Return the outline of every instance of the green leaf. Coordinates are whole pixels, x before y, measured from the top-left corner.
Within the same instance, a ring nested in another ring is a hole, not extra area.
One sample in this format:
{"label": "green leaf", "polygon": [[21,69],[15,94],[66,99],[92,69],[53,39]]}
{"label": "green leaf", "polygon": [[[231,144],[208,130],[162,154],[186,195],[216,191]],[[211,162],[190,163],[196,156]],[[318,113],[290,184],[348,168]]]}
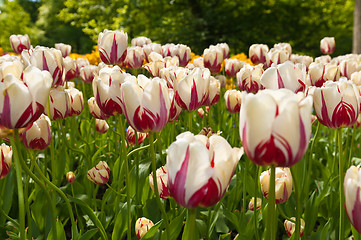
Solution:
{"label": "green leaf", "polygon": [[[51,230],[48,235],[47,240],[51,240],[55,240],[66,239],[64,228],[62,224],[58,219],[56,222],[56,226],[51,228]],[[56,231],[55,239],[54,239],[53,234],[54,231]]]}
{"label": "green leaf", "polygon": [[112,239],[115,240],[122,239],[123,236],[127,230],[127,226],[128,222],[127,217],[127,203],[123,204],[116,217],[115,223],[114,226],[114,230],[112,235]]}
{"label": "green leaf", "polygon": [[144,240],[153,238],[155,234],[160,227],[163,221],[163,219],[161,219],[161,220],[157,222],[154,226],[151,227],[148,231],[141,239]]}
{"label": "green leaf", "polygon": [[[175,217],[170,223],[169,227],[170,233],[170,239],[177,239],[181,231],[183,226],[184,220],[187,211],[188,210],[184,208],[182,212],[181,212],[179,216]],[[166,233],[163,234],[166,235]]]}
{"label": "green leaf", "polygon": [[95,234],[99,232],[99,229],[95,228],[91,229],[84,233],[79,239],[80,240],[88,240],[92,239],[92,238]]}

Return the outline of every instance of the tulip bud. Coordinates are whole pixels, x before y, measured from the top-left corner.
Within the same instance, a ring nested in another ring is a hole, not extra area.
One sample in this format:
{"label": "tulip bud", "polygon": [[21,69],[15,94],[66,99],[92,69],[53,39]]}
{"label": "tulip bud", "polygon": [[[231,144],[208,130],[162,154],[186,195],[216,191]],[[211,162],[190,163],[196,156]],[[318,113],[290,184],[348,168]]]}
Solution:
{"label": "tulip bud", "polygon": [[67,182],[69,183],[73,183],[75,180],[75,175],[72,171],[68,171],[70,172],[67,172],[66,177]]}
{"label": "tulip bud", "polygon": [[162,55],[163,57],[172,56],[172,52],[171,51],[173,47],[174,49],[175,45],[174,43],[168,43],[164,45],[162,45]]}
{"label": "tulip bud", "polygon": [[110,173],[109,167],[105,161],[100,161],[97,165],[88,171],[87,174],[88,179],[96,184],[100,185],[105,184],[108,182]]}
{"label": "tulip bud", "polygon": [[173,121],[177,120],[182,110],[182,108],[177,104],[176,100],[176,96],[173,89],[169,89],[169,95],[171,103],[170,105],[169,114],[169,122],[173,122]]}
{"label": "tulip bud", "polygon": [[55,49],[57,49],[61,51],[63,58],[66,58],[68,55],[69,57],[69,55],[71,51],[71,45],[66,44],[62,43],[56,43],[55,45]]}
{"label": "tulip bud", "polygon": [[105,120],[111,116],[107,114],[102,111],[97,104],[95,99],[94,97],[90,97],[92,98],[88,99],[88,104],[89,110],[93,117],[96,118]]}
{"label": "tulip bud", "polygon": [[327,54],[332,54],[334,52],[335,48],[335,41],[334,37],[324,37],[320,42],[320,48],[322,52],[322,53]]}
{"label": "tulip bud", "polygon": [[221,88],[225,88],[227,81],[227,80],[226,76],[222,75],[216,75],[215,78],[220,82],[220,86]]}
{"label": "tulip bud", "polygon": [[3,81],[4,77],[8,74],[13,74],[17,79],[21,79],[24,68],[24,67],[20,60],[17,59],[13,61],[6,61],[0,64],[0,81]]}
{"label": "tulip bud", "polygon": [[[127,129],[126,134],[127,142],[131,145],[136,145],[135,131],[130,125]],[[147,133],[137,132],[138,141],[138,145],[142,143],[149,134]]]}
{"label": "tulip bud", "polygon": [[107,132],[109,128],[109,126],[105,120],[99,119],[95,119],[95,125],[96,131],[102,134]]}
{"label": "tulip bud", "polygon": [[75,60],[76,70],[76,76],[80,76],[80,69],[85,66],[90,65],[89,60],[86,58],[78,58]]}
{"label": "tulip bud", "polygon": [[235,77],[237,72],[244,66],[244,62],[237,59],[225,59],[225,71],[227,75],[231,77]]}
{"label": "tulip bud", "polygon": [[[294,233],[296,224],[294,222],[287,220],[284,221],[284,226],[288,236],[291,237],[293,234]],[[304,232],[305,222],[301,217],[300,222],[300,237],[302,237]],[[293,217],[290,219],[296,221],[296,219],[297,218]]]}
{"label": "tulip bud", "polygon": [[[249,203],[248,208],[249,210],[254,211],[254,205],[255,207],[254,202],[254,197],[252,197]],[[261,198],[257,198],[257,205],[256,210],[257,210],[261,208],[262,200]]]}
{"label": "tulip bud", "polygon": [[30,40],[28,35],[26,34],[24,35],[11,35],[10,38],[10,43],[12,47],[12,48],[16,54],[21,54],[24,49],[30,49],[31,45],[30,44]]}
{"label": "tulip bud", "polygon": [[127,55],[127,50],[128,38],[127,34],[123,30],[119,31],[118,30],[114,31],[110,31],[106,29],[103,32],[99,33],[98,42],[98,46],[100,58],[104,63],[109,64],[114,64],[112,65],[123,63]]}
{"label": "tulip bud", "polygon": [[295,64],[297,63],[301,63],[305,64],[307,69],[308,69],[308,68],[313,61],[313,58],[309,56],[303,56],[295,54],[291,54],[290,60]]}
{"label": "tulip bud", "polygon": [[143,36],[139,36],[141,37],[136,37],[131,40],[131,44],[134,46],[136,46],[143,47],[144,45],[152,43],[151,39]]}
{"label": "tulip bud", "polygon": [[345,209],[349,219],[351,223],[354,227],[360,234],[361,231],[361,223],[360,219],[361,215],[359,213],[359,209],[361,209],[360,188],[361,190],[361,170],[360,168],[355,166],[351,166],[346,172],[345,178],[344,179],[344,183],[345,205]]}
{"label": "tulip bud", "polygon": [[197,110],[199,117],[203,119],[205,114],[205,112],[203,108],[200,108]]}
{"label": "tulip bud", "polygon": [[229,47],[227,43],[219,43],[215,46],[218,47],[222,50],[223,54],[223,59],[225,59],[229,57]]}
{"label": "tulip bud", "polygon": [[[289,168],[278,168],[277,166],[275,176],[275,194],[276,204],[283,203],[289,198],[292,192],[292,176]],[[267,200],[268,198],[270,182],[270,170],[268,170],[261,173],[260,180],[261,187],[263,194]]]}
{"label": "tulip bud", "polygon": [[138,218],[135,225],[135,231],[138,238],[139,239],[141,239],[149,230],[154,225],[152,221],[148,219],[143,217],[144,218]]}
{"label": "tulip bud", "polygon": [[287,52],[288,56],[289,59],[292,53],[292,48],[290,44],[288,43],[276,43],[278,44],[274,44],[274,48],[282,50]]}
{"label": "tulip bud", "polygon": [[177,44],[170,49],[172,58],[174,56],[178,57],[179,61],[179,66],[183,66],[183,67],[187,65],[191,58],[191,50],[188,46],[181,44]]}
{"label": "tulip bud", "polygon": [[43,150],[47,148],[49,146],[51,139],[51,122],[48,116],[42,114],[39,118],[28,127],[22,135],[23,142],[25,146],[29,149],[39,150]]}
{"label": "tulip bud", "polygon": [[12,155],[12,147],[7,146],[4,142],[0,146],[1,154],[0,175],[0,179],[2,179],[7,176],[7,175],[9,172],[11,167]]}
{"label": "tulip bud", "polygon": [[308,76],[309,74],[310,81],[312,86],[320,87],[327,81],[338,81],[340,77],[340,70],[339,66],[336,65],[331,63],[311,63],[309,67]]}
{"label": "tulip bud", "polygon": [[[170,195],[167,182],[168,182],[167,166],[162,166],[156,170],[156,177],[158,189],[159,194],[160,198],[167,199]],[[154,193],[154,185],[153,178],[153,174],[152,172],[149,176],[149,182],[150,186]]]}
{"label": "tulip bud", "polygon": [[204,105],[209,106],[215,105],[219,101],[220,97],[220,83],[217,79],[212,76],[210,76],[209,92],[208,96],[209,97],[205,99]]}
{"label": "tulip bud", "polygon": [[266,57],[266,61],[265,65],[267,68],[272,66],[274,64],[276,65],[281,64],[289,60],[290,56],[289,52],[287,50],[279,48],[271,48]]}

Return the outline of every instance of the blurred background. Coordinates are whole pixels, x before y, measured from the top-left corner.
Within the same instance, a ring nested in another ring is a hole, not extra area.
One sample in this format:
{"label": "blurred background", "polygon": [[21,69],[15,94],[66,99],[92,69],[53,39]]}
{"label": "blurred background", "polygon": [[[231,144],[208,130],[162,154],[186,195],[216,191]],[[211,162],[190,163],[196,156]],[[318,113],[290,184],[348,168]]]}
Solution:
{"label": "blurred background", "polygon": [[313,0],[165,0],[80,0],[0,0],[0,46],[5,51],[11,51],[9,40],[10,34],[29,34],[32,46],[41,45],[51,47],[56,43],[72,44],[72,52],[84,54],[92,51],[97,43],[98,34],[104,29],[115,30],[123,30],[127,32],[129,44],[132,37],[145,36],[160,44],[171,43],[180,43],[188,45],[193,52],[200,55],[209,45],[224,42],[228,43],[231,55],[243,52],[248,54],[249,46],[255,43],[264,43],[271,47],[276,43],[287,42],[291,44],[294,53],[308,55],[316,57],[321,55],[320,46],[320,40],[326,36],[334,36],[336,41],[336,49],[332,56],[336,56],[351,53],[352,48],[355,0],[329,0],[325,1]]}

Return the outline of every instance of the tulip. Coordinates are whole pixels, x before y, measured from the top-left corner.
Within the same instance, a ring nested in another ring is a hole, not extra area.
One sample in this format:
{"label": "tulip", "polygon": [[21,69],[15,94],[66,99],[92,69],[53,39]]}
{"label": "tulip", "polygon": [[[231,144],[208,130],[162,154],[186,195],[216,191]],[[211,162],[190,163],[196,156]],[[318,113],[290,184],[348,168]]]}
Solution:
{"label": "tulip", "polygon": [[150,220],[146,218],[142,217],[144,218],[138,218],[135,225],[135,231],[138,238],[139,239],[140,239],[148,232],[150,228],[154,226],[154,223]]}
{"label": "tulip", "polygon": [[71,51],[71,45],[66,44],[62,43],[59,43],[55,44],[55,49],[57,49],[61,51],[63,58],[66,58],[68,55],[69,57],[69,55]]}
{"label": "tulip", "polygon": [[332,54],[334,52],[335,48],[335,41],[334,37],[324,37],[320,42],[320,48],[322,52],[322,53],[327,54]]}
{"label": "tulip", "polygon": [[143,50],[145,54],[146,63],[147,62],[149,62],[149,55],[153,52],[160,54],[162,54],[162,46],[160,44],[156,43],[150,43],[148,44],[147,44],[143,46]]}
{"label": "tulip", "polygon": [[88,104],[89,110],[91,114],[94,118],[106,120],[110,115],[107,114],[102,111],[97,104],[95,99],[94,97],[90,97],[92,98],[88,99]]}
{"label": "tulip", "polygon": [[[127,142],[131,145],[136,145],[135,130],[130,126],[129,126],[126,131],[126,136]],[[148,133],[137,132],[137,137],[138,139],[137,144],[140,145],[144,141],[147,136],[148,138]]]}
{"label": "tulip", "polygon": [[29,66],[24,70],[22,81],[14,76],[13,74],[7,74],[2,82],[0,82],[0,124],[1,124],[8,128],[20,128],[25,127],[30,123],[36,120],[43,112],[47,102],[52,81],[51,75],[46,71],[42,71],[34,66]]}
{"label": "tulip", "polygon": [[131,40],[131,44],[134,46],[136,46],[143,47],[144,45],[152,43],[151,39],[143,36],[139,36],[141,37],[136,37]]}
{"label": "tulip", "polygon": [[233,175],[234,170],[243,153],[243,149],[237,148],[232,148],[224,138],[216,134],[211,135],[209,138],[203,135],[194,135],[190,132],[186,132],[176,136],[176,141],[171,144],[167,150],[167,159],[166,163],[168,170],[168,187],[171,195],[179,205],[188,208],[194,208],[198,206],[204,207],[208,207],[217,203],[223,196]]}
{"label": "tulip", "polygon": [[328,81],[320,88],[315,88],[313,95],[314,103],[314,107],[317,117],[321,124],[331,128],[338,128],[352,126],[356,121],[360,111],[360,94],[357,88],[353,82],[343,77],[337,82]]}
{"label": "tulip", "polygon": [[199,57],[195,59],[194,58],[193,63],[194,67],[205,68],[204,62],[204,58],[203,57]]}
{"label": "tulip", "polygon": [[28,126],[26,130],[22,134],[22,139],[24,144],[26,148],[36,150],[42,150],[46,149],[49,145],[51,140],[51,122],[48,116],[42,114],[37,120]]}
{"label": "tulip", "polygon": [[288,57],[290,58],[292,53],[292,48],[290,44],[288,43],[276,43],[278,44],[274,44],[274,48],[283,50],[287,52],[288,53]]}
{"label": "tulip", "polygon": [[344,179],[344,183],[345,205],[345,209],[349,219],[351,223],[354,227],[360,234],[361,231],[361,227],[360,214],[359,214],[361,207],[360,193],[361,185],[361,172],[359,167],[351,166],[346,172],[346,174]]}
{"label": "tulip", "polygon": [[174,85],[176,96],[176,100],[179,106],[180,106],[184,109],[187,109],[188,111],[192,111],[197,109],[204,104],[208,97],[209,93],[210,77],[211,75],[209,70],[205,69],[195,68],[187,75],[183,77],[180,81],[176,83],[174,81]]}
{"label": "tulip", "polygon": [[263,44],[254,44],[250,46],[249,51],[249,56],[252,62],[256,64],[262,63],[262,64],[266,63],[266,57],[268,54],[269,49],[267,45]]}
{"label": "tulip", "polygon": [[105,184],[108,182],[110,173],[109,167],[105,161],[100,161],[97,165],[88,171],[87,174],[88,179],[96,184],[100,185]]}
{"label": "tulip", "polygon": [[118,113],[120,114],[122,113],[120,97],[120,88],[125,79],[127,75],[117,66],[111,67],[106,67],[101,69],[98,74],[94,79],[92,84],[94,96],[99,107],[103,112],[109,115],[114,115]]}
{"label": "tulip", "polygon": [[355,72],[351,74],[351,81],[354,82],[355,85],[357,86],[361,86],[361,71],[357,71],[359,72]]}
{"label": "tulip", "polygon": [[224,97],[226,104],[227,110],[231,113],[239,113],[240,111],[242,94],[240,91],[236,90],[227,90],[224,95]]}
{"label": "tulip", "polygon": [[289,60],[290,56],[290,54],[287,50],[280,48],[271,48],[266,57],[266,61],[265,66],[266,68],[270,67],[274,64],[276,65],[281,64]]}
{"label": "tulip", "polygon": [[138,132],[149,132],[147,131],[158,132],[168,123],[170,110],[170,99],[165,80],[155,77],[157,78],[150,79],[143,75],[138,75],[138,83],[131,81],[126,81],[120,86],[122,108],[129,124]]}
{"label": "tulip", "polygon": [[178,105],[176,101],[176,97],[173,89],[169,89],[169,94],[171,105],[170,103],[169,118],[168,122],[172,122],[176,120],[177,120],[182,110],[182,108]]}
{"label": "tulip", "polygon": [[172,56],[171,50],[175,47],[175,44],[171,43],[166,43],[168,44],[162,45],[162,55],[163,57]]}
{"label": "tulip", "polygon": [[68,56],[63,59],[63,75],[64,81],[69,81],[77,77],[76,66],[75,60]]}
{"label": "tulip", "polygon": [[127,55],[127,50],[128,38],[127,34],[123,30],[119,31],[118,30],[114,31],[110,31],[106,29],[103,32],[99,33],[98,42],[98,46],[100,58],[105,64],[112,64],[114,65],[123,63]]}
{"label": "tulip", "polygon": [[351,78],[351,74],[360,70],[360,66],[359,68],[360,63],[358,60],[352,57],[350,57],[341,61],[339,65],[341,76],[345,77],[349,79]]}
{"label": "tulip", "polygon": [[[254,211],[254,205],[255,207],[254,202],[254,197],[252,197],[248,205],[248,209],[252,211]],[[261,198],[257,198],[256,201],[257,201],[257,205],[256,210],[259,210],[261,208],[262,200]]]}
{"label": "tulip", "polygon": [[216,75],[215,77],[220,83],[221,88],[225,88],[227,81],[227,80],[226,76],[222,75]]}
{"label": "tulip", "polygon": [[[295,230],[295,223],[291,221],[287,220],[284,221],[284,226],[288,236],[291,237],[293,234]],[[301,223],[300,230],[300,237],[302,237],[304,232],[305,222],[301,217],[300,222]],[[296,219],[297,218],[293,217],[290,219],[296,221]]]}
{"label": "tulip", "polygon": [[219,100],[220,98],[220,83],[217,79],[212,76],[210,76],[210,80],[209,91],[208,98],[205,100],[204,105],[209,106],[215,105]]}
{"label": "tulip", "polygon": [[3,62],[0,66],[0,81],[2,81],[7,74],[13,74],[17,79],[21,79],[22,74],[24,69],[24,67],[20,60],[17,59],[13,61],[9,61]]}
{"label": "tulip", "polygon": [[271,90],[266,89],[258,92],[257,94],[247,93],[242,93],[242,103],[240,111],[240,121],[239,130],[242,143],[248,157],[255,163],[259,165],[272,165],[286,167],[290,167],[299,161],[305,152],[311,135],[312,96],[305,97],[303,93],[296,94],[287,89]]}
{"label": "tulip", "polygon": [[178,83],[184,76],[189,74],[192,71],[186,68],[174,66],[170,66],[170,67],[163,68],[159,70],[159,76],[167,81],[167,87],[173,89],[174,87],[174,82],[176,82]]}
{"label": "tulip", "polygon": [[138,47],[128,47],[126,61],[127,65],[132,69],[136,69],[140,68],[143,64],[145,57],[145,55],[143,50],[141,47],[137,46]]}
{"label": "tulip", "polygon": [[294,65],[290,60],[286,62],[273,67],[268,68],[262,75],[260,79],[261,84],[267,89],[275,89],[286,88],[291,90],[295,92],[303,91],[305,89],[306,71],[305,67],[301,69]]}
{"label": "tulip", "polygon": [[[167,166],[162,166],[156,170],[156,176],[158,189],[160,198],[167,199],[170,195],[167,182],[168,182]],[[154,193],[154,185],[153,178],[153,174],[152,172],[149,176],[149,182],[150,186]]]}
{"label": "tulip", "polygon": [[309,67],[309,69],[308,73],[311,84],[312,85],[317,87],[321,87],[326,81],[338,81],[340,77],[340,70],[339,66],[336,65],[331,63],[325,63],[327,64],[321,63],[311,63]]}
{"label": "tulip", "polygon": [[295,64],[297,63],[301,63],[305,64],[307,69],[308,69],[308,68],[313,61],[313,58],[309,56],[303,56],[295,54],[291,54],[290,60]]}
{"label": "tulip", "polygon": [[24,49],[26,49],[27,50],[31,48],[29,36],[26,34],[24,35],[11,35],[10,38],[10,43],[12,48],[16,54],[21,54]]}
{"label": "tulip", "polygon": [[314,61],[316,63],[325,63],[323,64],[331,62],[331,57],[328,55],[322,55],[324,56],[316,57]]}
{"label": "tulip", "polygon": [[264,87],[260,81],[262,75],[264,71],[263,70],[262,65],[250,66],[252,65],[244,65],[244,66],[237,74],[237,81],[239,89],[243,91],[255,93],[265,88]]}
{"label": "tulip", "polygon": [[0,174],[0,180],[7,176],[7,175],[9,172],[11,167],[12,155],[12,147],[7,146],[4,142],[0,145],[1,155]]}
{"label": "tulip", "polygon": [[80,70],[83,66],[84,67],[88,65],[90,65],[89,60],[85,58],[78,58],[75,60],[76,70],[76,76],[80,76]]}
{"label": "tulip", "polygon": [[[292,192],[292,177],[291,172],[289,168],[278,168],[277,166],[275,174],[275,196],[276,204],[283,203],[289,198]],[[270,186],[270,170],[269,170],[262,172],[260,176],[260,181],[262,192],[266,199],[268,199],[268,195]]]}
{"label": "tulip", "polygon": [[106,133],[108,131],[109,127],[109,126],[105,120],[99,119],[95,119],[95,127],[96,131],[102,134]]}
{"label": "tulip", "polygon": [[63,119],[70,115],[68,115],[70,111],[69,94],[62,86],[59,86],[59,87],[51,89],[50,92],[49,96],[50,102],[50,114],[49,112],[49,108],[45,109],[46,114],[50,117],[51,120],[62,119]]}
{"label": "tulip", "polygon": [[225,71],[227,75],[231,77],[235,77],[236,75],[239,71],[244,65],[244,62],[237,59],[225,59]]}
{"label": "tulip", "polygon": [[150,62],[144,65],[144,68],[148,70],[154,78],[155,77],[159,77],[160,75],[160,71],[161,69],[173,66],[179,66],[179,61],[178,57],[167,57],[163,58],[160,54],[153,52],[148,57]]}
{"label": "tulip", "polygon": [[69,94],[67,94],[69,98],[68,100],[69,106],[69,111],[67,116],[71,116],[78,115],[82,112],[84,104],[83,96],[82,92],[75,88],[64,89]]}
{"label": "tulip", "polygon": [[94,65],[87,65],[85,66],[80,68],[80,72],[79,75],[82,80],[86,83],[91,83],[96,75],[98,74],[98,67]]}
{"label": "tulip", "polygon": [[75,175],[72,171],[68,171],[70,172],[67,172],[66,177],[67,182],[69,183],[73,183],[75,180]]}
{"label": "tulip", "polygon": [[179,60],[179,66],[186,66],[191,59],[191,49],[187,46],[182,44],[178,44],[171,48],[171,56],[177,56]]}
{"label": "tulip", "polygon": [[215,46],[218,47],[222,50],[223,54],[223,59],[225,59],[229,57],[229,47],[227,43],[219,43]]}
{"label": "tulip", "polygon": [[222,63],[224,59],[223,56],[223,51],[221,48],[214,46],[210,46],[210,48],[205,49],[203,53],[203,60],[204,66],[210,70],[213,74],[218,73],[221,71]]}
{"label": "tulip", "polygon": [[60,51],[54,48],[49,48],[40,46],[36,46],[32,51],[24,51],[22,54],[22,58],[26,65],[27,66],[32,65],[42,70],[49,71],[53,79],[53,86],[58,86],[63,85],[63,59],[62,55]]}

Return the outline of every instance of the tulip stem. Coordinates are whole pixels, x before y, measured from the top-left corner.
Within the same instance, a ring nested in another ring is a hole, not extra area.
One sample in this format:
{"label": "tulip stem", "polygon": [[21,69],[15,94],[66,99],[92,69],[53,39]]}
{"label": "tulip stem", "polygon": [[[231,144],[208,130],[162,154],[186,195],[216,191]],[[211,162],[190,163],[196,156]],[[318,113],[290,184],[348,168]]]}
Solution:
{"label": "tulip stem", "polygon": [[258,186],[259,176],[258,178],[259,167],[260,166],[256,165],[255,172],[256,179],[255,180],[254,197],[254,219],[256,240],[259,240],[258,227],[257,210],[257,200]]}
{"label": "tulip stem", "polygon": [[[127,215],[128,220],[127,239],[130,240],[131,240],[131,235],[132,231],[131,227],[132,221],[131,214],[131,210],[130,191],[130,187],[129,189],[130,183],[130,175],[128,157],[127,158],[126,141],[125,130],[124,126],[123,119],[121,116],[119,120],[120,124],[121,140],[122,149],[123,161],[125,162],[126,166],[126,186],[127,202],[127,207],[128,217]],[[117,185],[120,186],[120,185],[121,184]]]}
{"label": "tulip stem", "polygon": [[193,128],[192,130],[193,117],[192,116],[193,112],[192,111],[188,111],[188,126],[189,124],[188,128],[189,126],[189,131],[192,132]]}
{"label": "tulip stem", "polygon": [[195,240],[199,239],[197,236],[196,222],[196,218],[197,208],[193,208],[195,209],[188,209],[188,212],[186,224],[184,230],[184,232],[182,236],[182,240]]}
{"label": "tulip stem", "polygon": [[160,196],[158,188],[156,173],[156,157],[154,143],[154,133],[152,132],[149,133],[149,138],[151,155],[152,163],[153,183],[154,188],[155,196],[157,203],[165,221],[164,221],[166,226],[165,227],[166,229],[167,239],[170,240],[169,225],[168,218],[163,205],[160,199]]}
{"label": "tulip stem", "polygon": [[339,190],[340,206],[340,210],[339,208],[340,213],[339,232],[339,238],[340,240],[344,239],[344,212],[343,208],[345,199],[344,198],[343,181],[344,183],[343,161],[342,154],[343,156],[342,141],[342,128],[338,128],[337,130],[338,136],[339,160]]}
{"label": "tulip stem", "polygon": [[352,128],[352,132],[351,141],[349,149],[350,149],[348,158],[347,167],[348,169],[351,165],[352,155],[355,135],[356,125],[357,124],[356,122]]}
{"label": "tulip stem", "polygon": [[[58,193],[59,196],[63,199],[67,206],[72,226],[72,235],[73,239],[76,239],[77,235],[77,231],[76,230],[77,226],[75,222],[73,211],[69,201],[67,197],[62,190],[61,190],[54,184],[48,179],[46,177],[43,173],[38,165],[35,161],[33,161],[34,165],[35,168],[38,172],[42,180],[51,187],[54,191]],[[22,165],[23,169],[30,175],[33,180],[42,184],[41,180],[30,171],[24,162]]]}
{"label": "tulip stem", "polygon": [[12,140],[13,140],[11,145],[14,150],[15,167],[16,171],[16,175],[18,194],[19,214],[19,228],[20,240],[25,240],[25,213],[24,196],[22,178],[22,172],[21,165],[20,165],[22,161],[18,158],[20,158],[20,149],[18,148],[19,138],[19,134],[18,129],[14,129],[14,136]]}
{"label": "tulip stem", "polygon": [[294,235],[295,233],[295,238],[293,239],[299,239],[301,234],[300,227],[301,220],[300,222],[301,215],[300,210],[301,209],[300,202],[300,197],[299,190],[298,179],[295,173],[293,168],[290,168],[291,173],[292,175],[292,179],[295,191],[294,190],[294,195],[296,203],[296,213],[295,230]]}
{"label": "tulip stem", "polygon": [[275,165],[271,165],[270,174],[270,184],[268,196],[268,211],[267,216],[268,214],[266,233],[266,239],[271,240],[275,240],[276,234],[276,227],[275,223],[277,222],[276,220],[275,213],[276,215],[275,208]]}

